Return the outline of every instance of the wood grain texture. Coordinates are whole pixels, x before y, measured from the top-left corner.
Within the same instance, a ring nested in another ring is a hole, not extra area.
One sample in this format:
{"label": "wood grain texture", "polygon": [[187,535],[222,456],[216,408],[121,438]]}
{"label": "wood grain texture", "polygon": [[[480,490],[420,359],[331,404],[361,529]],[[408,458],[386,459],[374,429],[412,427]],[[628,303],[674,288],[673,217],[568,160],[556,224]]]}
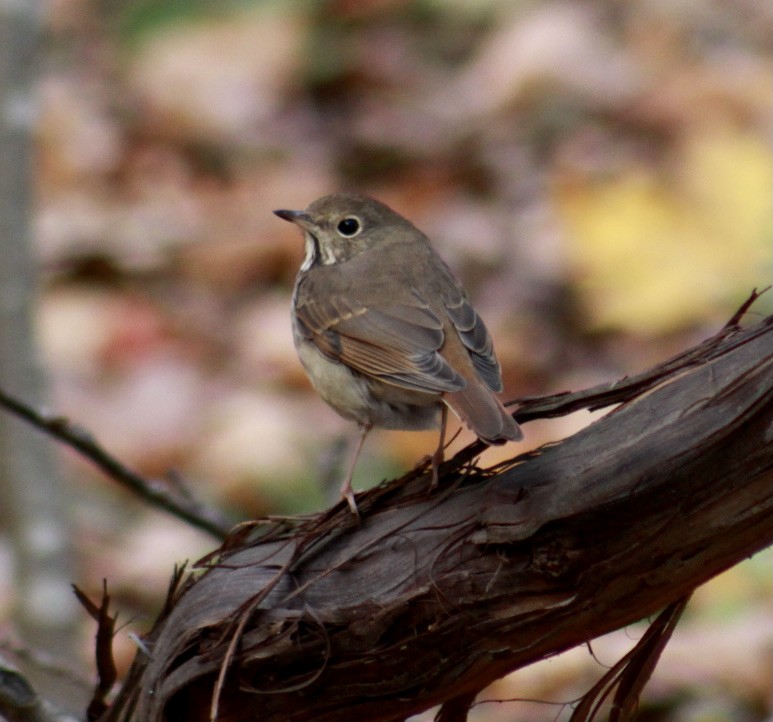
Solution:
{"label": "wood grain texture", "polygon": [[733,324],[702,345],[647,373],[592,392],[525,401],[515,415],[520,420],[559,413],[564,408],[622,402],[615,410],[578,434],[484,472],[469,463],[479,449],[474,445],[443,464],[440,489],[428,497],[429,470],[421,470],[357,497],[363,521],[358,528],[342,505],[314,518],[238,532],[210,561],[206,572],[180,586],[150,636],[152,659],[140,658],[106,720],[207,720],[213,685],[238,622],[245,626],[221,694],[218,719],[230,721],[398,720],[449,699],[448,718],[463,719],[454,708],[502,675],[640,619],[681,598],[703,582],[773,542],[773,316],[746,330]]}

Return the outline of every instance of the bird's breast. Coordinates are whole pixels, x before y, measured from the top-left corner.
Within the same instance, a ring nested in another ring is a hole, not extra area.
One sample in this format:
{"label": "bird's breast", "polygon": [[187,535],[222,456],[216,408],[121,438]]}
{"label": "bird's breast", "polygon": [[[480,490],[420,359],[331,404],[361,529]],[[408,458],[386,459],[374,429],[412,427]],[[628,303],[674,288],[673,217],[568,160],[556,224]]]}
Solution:
{"label": "bird's breast", "polygon": [[435,428],[438,424],[441,399],[439,394],[429,394],[399,387],[353,371],[344,363],[330,359],[317,349],[313,343],[296,333],[295,342],[299,358],[313,386],[327,404],[343,417],[363,425],[370,425],[390,429],[414,430]]}

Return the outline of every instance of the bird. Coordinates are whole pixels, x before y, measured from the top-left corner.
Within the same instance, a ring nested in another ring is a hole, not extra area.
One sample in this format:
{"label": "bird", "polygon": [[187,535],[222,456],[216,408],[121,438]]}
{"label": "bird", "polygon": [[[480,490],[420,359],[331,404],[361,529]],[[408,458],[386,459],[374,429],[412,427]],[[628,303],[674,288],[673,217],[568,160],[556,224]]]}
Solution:
{"label": "bird", "polygon": [[501,371],[488,330],[470,302],[464,288],[432,246],[428,237],[403,216],[375,198],[355,193],[336,193],[317,199],[304,210],[274,210],[275,215],[300,227],[306,251],[294,284],[291,308],[293,337],[298,357],[317,393],[341,416],[356,423],[360,433],[354,456],[339,491],[356,517],[358,510],[351,484],[354,471],[368,433],[374,427],[405,430],[440,429],[439,445],[432,455],[432,489],[436,486],[443,457],[449,407],[486,445],[522,440],[523,431],[495,395],[502,390]]}

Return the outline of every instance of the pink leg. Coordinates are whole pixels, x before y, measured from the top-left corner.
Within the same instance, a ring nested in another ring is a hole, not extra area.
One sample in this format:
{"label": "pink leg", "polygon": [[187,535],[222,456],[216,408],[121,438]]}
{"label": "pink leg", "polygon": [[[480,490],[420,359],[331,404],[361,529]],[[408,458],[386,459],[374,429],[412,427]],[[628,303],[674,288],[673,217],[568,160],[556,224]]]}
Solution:
{"label": "pink leg", "polygon": [[350,468],[340,488],[340,494],[341,498],[346,500],[351,510],[357,518],[359,514],[351,484],[355,468],[366,438],[373,425],[360,425],[360,438],[358,442]]}
{"label": "pink leg", "polygon": [[431,457],[432,467],[432,479],[430,489],[432,490],[437,487],[439,478],[439,466],[444,462],[444,449],[447,423],[448,409],[444,403],[441,409],[441,421],[439,442],[436,450]]}

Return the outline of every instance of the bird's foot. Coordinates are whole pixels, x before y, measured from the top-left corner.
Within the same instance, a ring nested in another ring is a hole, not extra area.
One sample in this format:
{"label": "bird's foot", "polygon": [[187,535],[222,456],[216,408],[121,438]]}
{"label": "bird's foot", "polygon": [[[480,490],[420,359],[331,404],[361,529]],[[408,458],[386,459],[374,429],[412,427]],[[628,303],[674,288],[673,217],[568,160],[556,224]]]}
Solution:
{"label": "bird's foot", "polygon": [[438,487],[439,477],[439,468],[444,460],[444,455],[442,447],[440,447],[431,455],[430,459],[432,471],[432,477],[430,487],[430,491],[434,490]]}
{"label": "bird's foot", "polygon": [[345,483],[342,487],[340,491],[341,498],[346,501],[353,515],[358,522],[360,521],[360,514],[356,502],[354,493],[350,483]]}

